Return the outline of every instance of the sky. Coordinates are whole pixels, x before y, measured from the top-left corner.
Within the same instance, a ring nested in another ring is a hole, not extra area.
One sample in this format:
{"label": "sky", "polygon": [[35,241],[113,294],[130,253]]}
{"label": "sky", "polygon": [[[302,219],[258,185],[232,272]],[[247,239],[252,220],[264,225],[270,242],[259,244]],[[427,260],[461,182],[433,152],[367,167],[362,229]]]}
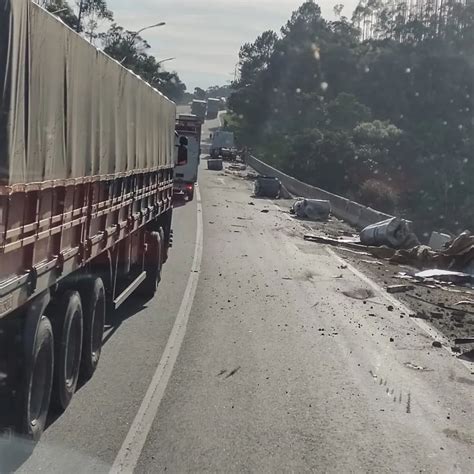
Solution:
{"label": "sky", "polygon": [[[152,45],[150,52],[159,60],[173,57],[175,60],[162,64],[166,69],[177,71],[182,81],[186,84],[188,91],[193,91],[196,86],[204,88],[214,85],[224,85],[233,79],[241,45],[247,42],[252,42],[264,31],[270,29],[277,31],[286,23],[292,12],[302,4],[304,0],[108,0],[108,6],[114,13],[116,22],[128,30],[136,31],[142,28],[163,21],[167,22],[165,26],[143,32],[142,36]],[[342,3],[346,6],[342,14],[350,17],[359,0],[321,0],[319,3],[325,18],[334,18],[333,11],[334,5]]]}

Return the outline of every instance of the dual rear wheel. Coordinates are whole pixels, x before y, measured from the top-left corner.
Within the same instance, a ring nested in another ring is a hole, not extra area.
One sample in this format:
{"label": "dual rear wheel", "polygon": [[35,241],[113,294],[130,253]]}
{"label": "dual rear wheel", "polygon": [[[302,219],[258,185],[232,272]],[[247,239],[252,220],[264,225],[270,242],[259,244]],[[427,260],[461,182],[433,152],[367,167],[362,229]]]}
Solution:
{"label": "dual rear wheel", "polygon": [[45,314],[27,319],[24,329],[24,357],[25,361],[23,381],[19,391],[23,396],[19,399],[18,408],[18,431],[34,441],[39,439],[46,425],[50,405],[59,411],[65,410],[71,402],[80,379],[87,380],[92,376],[97,367],[101,351],[104,328],[106,305],[105,289],[101,278],[87,280],[78,291],[66,290],[51,304],[47,307]]}

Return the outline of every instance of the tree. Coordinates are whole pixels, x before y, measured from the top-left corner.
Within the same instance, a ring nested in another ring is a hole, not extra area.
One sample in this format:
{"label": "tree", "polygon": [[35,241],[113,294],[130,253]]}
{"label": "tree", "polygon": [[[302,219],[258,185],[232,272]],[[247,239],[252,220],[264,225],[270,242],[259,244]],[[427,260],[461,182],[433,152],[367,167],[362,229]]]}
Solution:
{"label": "tree", "polygon": [[410,217],[453,227],[462,222],[474,222],[474,213],[466,214],[474,200],[469,198],[468,189],[474,189],[474,122],[473,118],[474,102],[474,3],[447,0],[435,8],[433,2],[412,3],[376,0],[363,0],[356,10],[352,22],[341,16],[341,7],[336,8],[337,21],[326,21],[315,1],[306,1],[294,12],[278,34],[264,31],[253,43],[244,43],[239,52],[239,75],[232,85],[228,104],[233,116],[230,122],[241,145],[251,146],[269,162],[294,176],[327,189],[359,197],[389,194],[394,198],[376,200],[387,209],[398,200]]}
{"label": "tree", "polygon": [[56,15],[59,18],[67,25],[75,30],[77,23],[77,17],[74,13],[73,9],[69,5],[66,0],[39,0],[38,3],[51,13]]}
{"label": "tree", "polygon": [[97,37],[96,33],[100,20],[104,20],[113,21],[113,13],[108,8],[105,0],[76,0],[77,10],[77,16],[76,31],[80,32],[84,31],[91,42]]}
{"label": "tree", "polygon": [[161,66],[154,56],[148,54],[146,50],[150,49],[150,45],[137,33],[126,30],[122,27],[114,23],[107,32],[101,34],[100,37],[105,53],[109,55],[118,61],[125,67],[129,68],[144,80],[167,96],[171,99],[180,102],[186,89],[176,72],[169,72],[162,70]]}
{"label": "tree", "polygon": [[194,98],[198,100],[205,100],[207,96],[205,90],[199,87],[196,87],[194,90]]}

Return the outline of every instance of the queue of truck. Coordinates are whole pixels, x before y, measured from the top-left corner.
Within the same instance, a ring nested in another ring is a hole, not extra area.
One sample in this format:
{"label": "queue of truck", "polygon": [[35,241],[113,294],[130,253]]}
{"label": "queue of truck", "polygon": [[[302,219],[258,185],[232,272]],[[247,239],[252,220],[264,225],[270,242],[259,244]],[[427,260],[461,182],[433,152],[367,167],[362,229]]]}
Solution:
{"label": "queue of truck", "polygon": [[[64,411],[71,402],[79,379],[86,380],[93,376],[100,359],[106,311],[120,307],[133,292],[151,298],[156,291],[172,240],[173,193],[175,189],[175,164],[194,190],[200,146],[200,129],[191,117],[180,117],[176,124],[176,105],[163,95],[78,35],[31,0],[2,0],[0,14],[0,430],[11,430],[37,441],[43,432],[50,409]],[[189,150],[194,161],[187,170]]]}

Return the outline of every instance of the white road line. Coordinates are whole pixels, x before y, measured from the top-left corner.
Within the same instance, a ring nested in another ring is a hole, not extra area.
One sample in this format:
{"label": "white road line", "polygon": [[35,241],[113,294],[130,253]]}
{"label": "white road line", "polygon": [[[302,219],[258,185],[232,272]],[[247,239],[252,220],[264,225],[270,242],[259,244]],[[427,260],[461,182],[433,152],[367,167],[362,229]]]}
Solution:
{"label": "white road line", "polygon": [[[368,285],[380,296],[389,302],[395,307],[407,315],[414,313],[408,307],[390,294],[385,291],[382,287],[373,280],[365,275],[346,260],[335,252],[330,248],[326,246],[326,250],[333,258],[347,266],[347,267],[351,272]],[[442,342],[442,346],[449,354],[456,356],[450,348],[449,339],[421,318],[411,318],[411,321],[418,325],[424,332],[435,340]],[[472,373],[474,373],[474,364],[469,361],[457,358],[455,359],[462,364]]]}
{"label": "white road line", "polygon": [[[384,290],[380,285],[360,271],[328,246],[324,245],[327,251],[334,259],[347,266],[350,271],[361,280],[371,287],[377,294],[392,304],[392,305],[408,315],[414,312],[410,308]],[[444,349],[453,356],[456,356],[456,360],[469,370],[472,375],[474,372],[474,363],[467,360],[460,359],[451,349],[449,339],[425,321],[419,318],[411,318],[411,321],[415,323],[419,328],[433,339],[441,342]],[[285,212],[284,216],[292,222],[295,223],[295,219]],[[308,230],[302,222],[296,222],[306,230]],[[273,203],[279,210],[283,210],[278,204]]]}
{"label": "white road line", "polygon": [[197,228],[194,255],[191,271],[180,308],[175,322],[161,359],[135,418],[116,458],[110,472],[114,473],[132,473],[136,466],[157,413],[178,356],[185,335],[190,313],[195,295],[199,278],[203,249],[203,227],[201,198],[199,188],[196,186],[197,212]]}

